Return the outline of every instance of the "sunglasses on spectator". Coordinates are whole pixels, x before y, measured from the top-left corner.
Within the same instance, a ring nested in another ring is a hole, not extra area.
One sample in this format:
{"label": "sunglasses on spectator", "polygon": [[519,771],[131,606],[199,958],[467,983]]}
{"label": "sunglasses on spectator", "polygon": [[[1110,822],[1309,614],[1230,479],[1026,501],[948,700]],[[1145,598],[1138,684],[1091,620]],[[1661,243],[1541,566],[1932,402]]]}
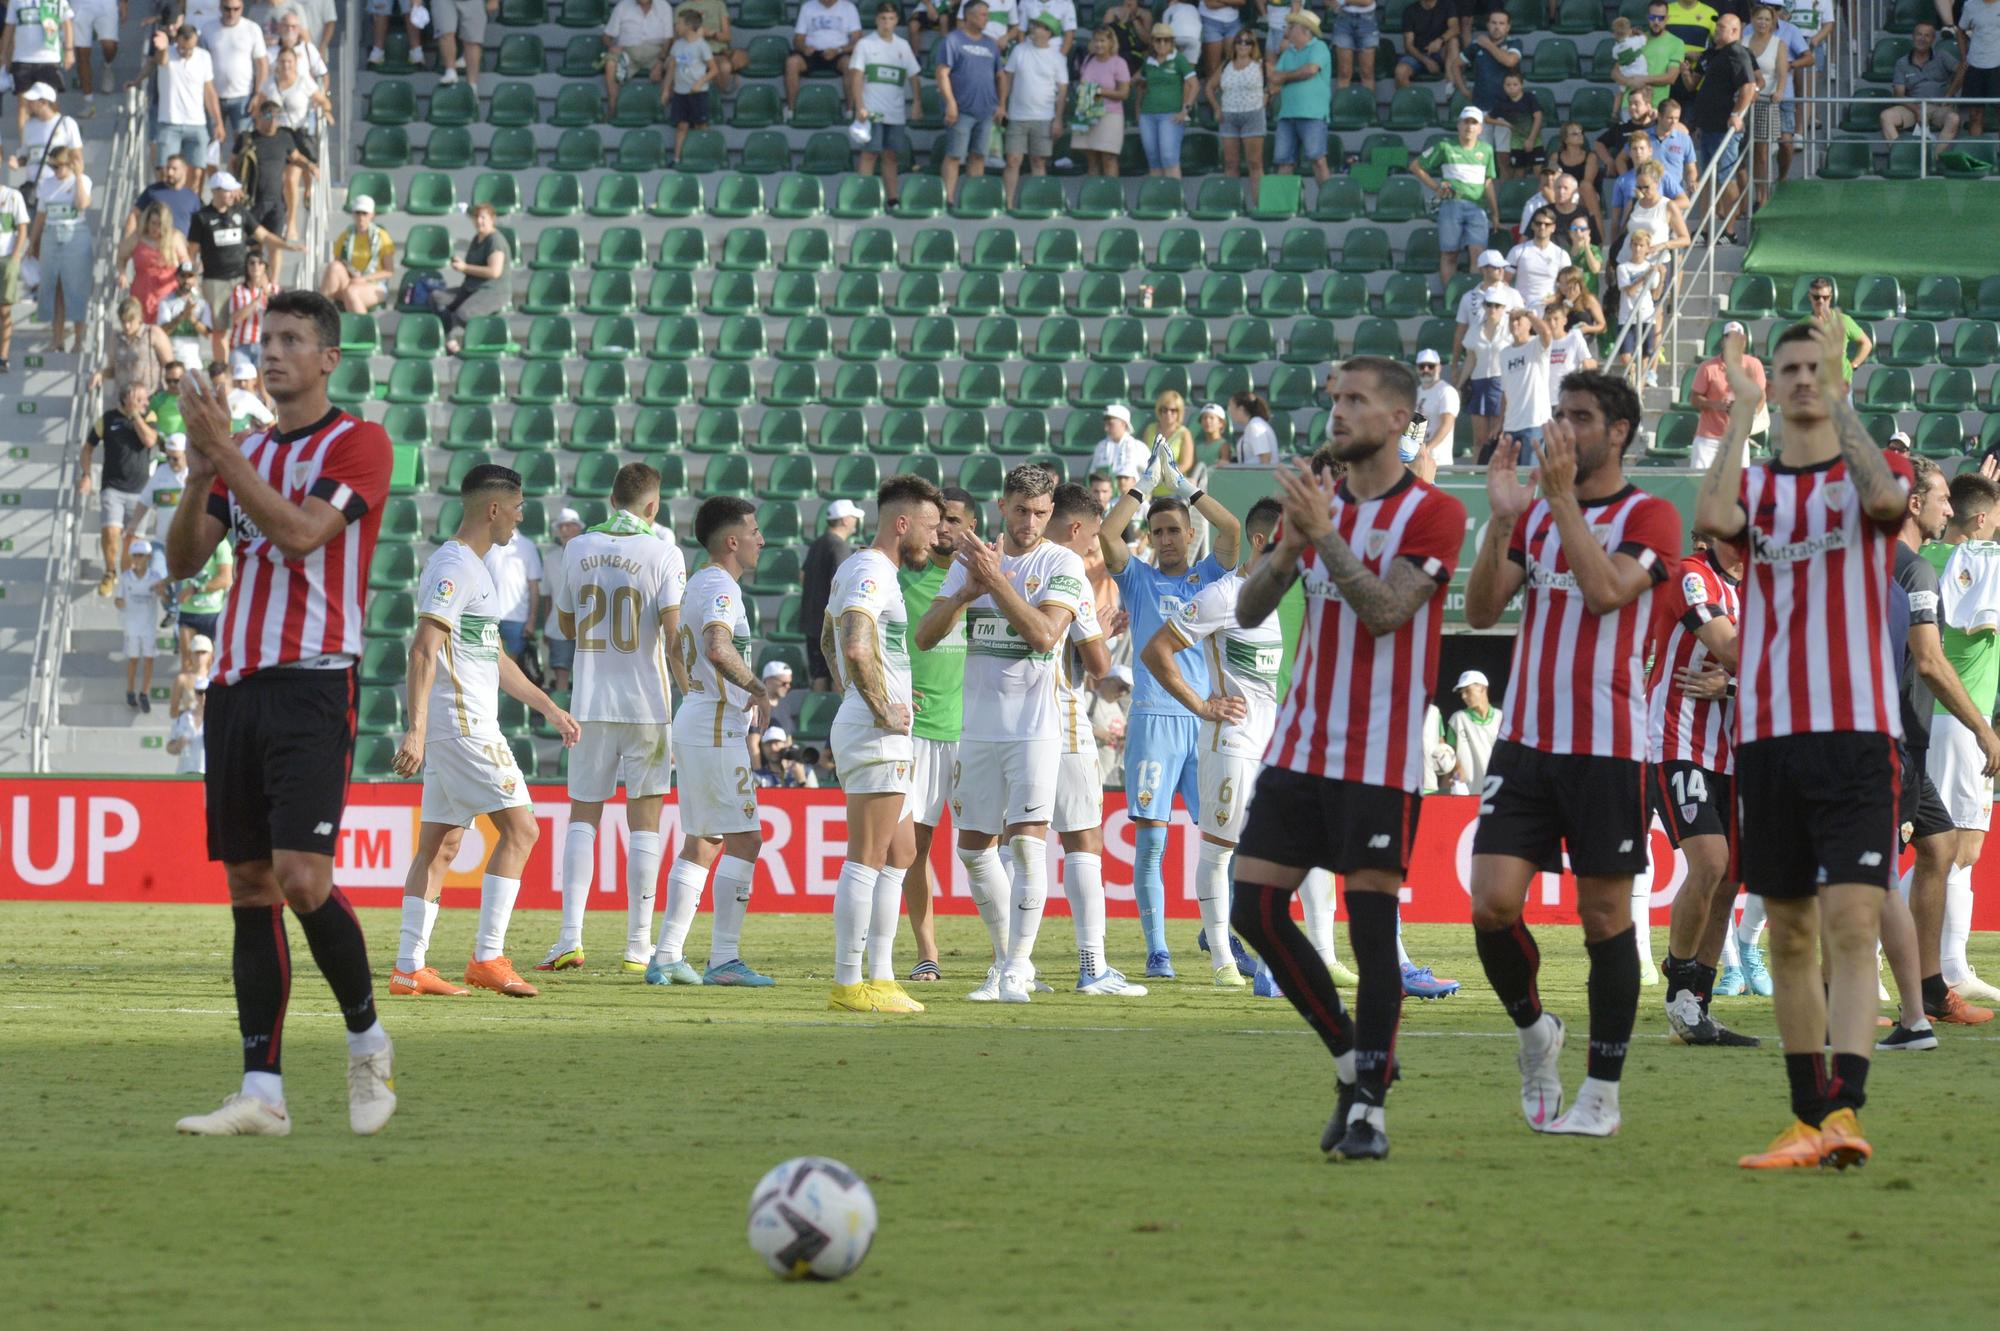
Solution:
{"label": "sunglasses on spectator", "polygon": [[1152,39],[1155,44],[1172,44],[1174,40],[1172,37],[1156,37]]}
{"label": "sunglasses on spectator", "polygon": [[1830,302],[1831,298],[1831,292],[1811,292],[1808,299],[1813,303],[1819,303]]}
{"label": "sunglasses on spectator", "polygon": [[1588,225],[1583,223],[1572,224],[1570,229],[1573,234],[1588,234],[1590,229]]}

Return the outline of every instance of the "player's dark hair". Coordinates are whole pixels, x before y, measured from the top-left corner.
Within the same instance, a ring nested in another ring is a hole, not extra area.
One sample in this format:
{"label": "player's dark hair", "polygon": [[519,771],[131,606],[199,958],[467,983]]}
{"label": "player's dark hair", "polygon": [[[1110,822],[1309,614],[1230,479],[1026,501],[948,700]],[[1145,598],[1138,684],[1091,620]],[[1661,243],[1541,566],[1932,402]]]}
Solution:
{"label": "player's dark hair", "polygon": [[1941,468],[1931,459],[1913,453],[1908,458],[1913,474],[1913,480],[1910,492],[1912,496],[1919,496],[1928,489],[1933,479],[1941,474]]}
{"label": "player's dark hair", "polygon": [[1048,468],[1034,463],[1028,463],[1014,468],[1007,473],[1003,486],[1003,496],[1017,494],[1029,498],[1036,498],[1053,493],[1057,486],[1057,478]]}
{"label": "player's dark hair", "polygon": [[1969,526],[1969,519],[2000,505],[2000,485],[1975,471],[1963,471],[1953,478],[1950,484],[1950,497],[1954,515],[1951,521],[1957,527]]}
{"label": "player's dark hair", "polygon": [[1581,370],[1568,373],[1558,387],[1561,393],[1573,392],[1586,394],[1592,397],[1605,418],[1608,437],[1614,424],[1623,421],[1627,427],[1626,439],[1620,450],[1621,456],[1637,438],[1642,417],[1640,400],[1635,390],[1623,377],[1598,371]]}
{"label": "player's dark hair", "polygon": [[944,496],[936,485],[924,477],[911,474],[897,474],[883,483],[877,494],[878,515],[895,504],[931,503],[942,517]]}
{"label": "player's dark hair", "polygon": [[1102,518],[1105,512],[1086,487],[1072,481],[1058,486],[1053,493],[1052,523],[1072,521],[1080,517]]}
{"label": "player's dark hair", "polygon": [[482,463],[471,468],[462,480],[459,493],[469,509],[472,498],[491,492],[518,494],[522,489],[522,476],[518,471],[496,463]]}
{"label": "player's dark hair", "polygon": [[1808,319],[1793,325],[1780,334],[1773,346],[1774,360],[1777,351],[1789,344],[1801,342],[1817,343],[1817,325]]}
{"label": "player's dark hair", "polygon": [[979,532],[982,524],[981,507],[976,496],[962,487],[954,485],[944,487],[941,492],[941,498],[946,502],[955,502],[961,504],[967,512],[969,522],[975,534]]}
{"label": "player's dark hair", "polygon": [[1342,373],[1365,372],[1373,376],[1376,383],[1392,401],[1392,405],[1398,405],[1414,411],[1417,397],[1418,386],[1415,374],[1402,363],[1385,357],[1361,356],[1347,359],[1340,366]]}
{"label": "player's dark hair", "polygon": [[646,496],[657,493],[661,486],[661,477],[657,470],[641,461],[622,465],[615,474],[610,498],[613,505],[624,508],[643,501]]}
{"label": "player's dark hair", "polygon": [[321,349],[338,348],[340,344],[340,324],[339,311],[330,299],[313,290],[288,290],[271,295],[266,306],[266,315],[287,315],[305,320],[313,325]]}
{"label": "player's dark hair", "polygon": [[705,500],[697,511],[695,522],[695,535],[698,544],[712,553],[712,544],[716,537],[741,523],[755,513],[755,507],[750,501],[737,497],[718,496]]}
{"label": "player's dark hair", "polygon": [[1161,513],[1178,513],[1187,518],[1190,512],[1188,505],[1176,496],[1162,496],[1152,500],[1148,507],[1146,517],[1148,525],[1153,517]]}
{"label": "player's dark hair", "polygon": [[1282,516],[1282,505],[1275,497],[1267,497],[1257,501],[1247,513],[1244,524],[1244,534],[1251,537],[1260,534],[1268,536],[1274,532]]}

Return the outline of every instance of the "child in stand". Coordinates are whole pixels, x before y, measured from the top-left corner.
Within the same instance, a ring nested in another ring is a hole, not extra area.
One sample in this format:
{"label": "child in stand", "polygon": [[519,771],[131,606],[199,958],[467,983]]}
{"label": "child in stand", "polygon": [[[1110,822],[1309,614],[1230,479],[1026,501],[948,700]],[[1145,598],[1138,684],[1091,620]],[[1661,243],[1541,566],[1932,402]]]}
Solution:
{"label": "child in stand", "polygon": [[1630,232],[1629,246],[1630,260],[1616,265],[1616,281],[1624,301],[1624,317],[1620,320],[1631,325],[1616,349],[1616,364],[1622,373],[1636,356],[1642,357],[1640,377],[1650,372],[1657,346],[1656,301],[1665,280],[1665,269],[1653,260],[1653,234],[1642,228]]}
{"label": "child in stand", "polygon": [[663,82],[662,101],[669,106],[669,118],[675,126],[674,152],[677,163],[690,129],[707,130],[711,120],[709,88],[719,74],[713,50],[702,36],[702,16],[691,9],[683,9],[676,17],[676,38],[669,51],[670,78]]}
{"label": "child in stand", "polygon": [[176,775],[201,775],[205,773],[205,703],[212,658],[212,641],[205,635],[196,635],[192,640],[190,654],[194,665],[177,675],[170,698],[170,711],[173,717],[166,746],[166,751],[177,759]]}
{"label": "child in stand", "polygon": [[1613,40],[1611,49],[1612,63],[1619,72],[1631,78],[1648,78],[1649,71],[1644,55],[1646,37],[1635,30],[1629,19],[1621,15],[1612,20],[1610,27]]}
{"label": "child in stand", "polygon": [[128,565],[118,578],[115,603],[120,615],[127,666],[127,706],[148,714],[151,710],[149,694],[152,681],[159,621],[164,607],[164,580],[152,571],[152,543],[146,539],[132,540],[127,551]]}

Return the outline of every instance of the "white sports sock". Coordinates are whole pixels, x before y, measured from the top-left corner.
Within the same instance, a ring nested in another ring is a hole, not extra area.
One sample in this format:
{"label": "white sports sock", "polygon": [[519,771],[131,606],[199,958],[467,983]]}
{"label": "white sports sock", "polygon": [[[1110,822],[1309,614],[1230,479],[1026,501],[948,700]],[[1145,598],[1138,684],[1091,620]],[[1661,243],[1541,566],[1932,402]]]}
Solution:
{"label": "white sports sock", "polygon": [[725,854],[717,862],[713,907],[714,914],[711,933],[711,947],[708,965],[711,969],[740,958],[740,942],[754,881],[755,863]]}
{"label": "white sports sock", "polygon": [[438,902],[405,896],[403,900],[402,919],[396,969],[406,974],[413,974],[425,965],[428,944],[439,908]]}
{"label": "white sports sock", "polygon": [[632,832],[629,838],[626,871],[626,889],[628,904],[628,930],[625,957],[632,960],[644,960],[649,950],[663,840],[658,832]]}
{"label": "white sports sock", "polygon": [[1755,946],[1765,921],[1766,915],[1764,899],[1760,894],[1747,894],[1745,906],[1735,931],[1737,944]]}
{"label": "white sports sock", "polygon": [[1735,929],[1733,925],[1725,930],[1719,961],[1720,967],[1740,969],[1742,964]]}
{"label": "white sports sock", "polygon": [[1940,944],[1942,976],[1948,985],[1962,983],[1972,977],[1966,951],[1970,932],[1973,907],[1972,867],[1954,868],[1946,876],[1943,921]]}
{"label": "white sports sock", "polygon": [[1072,850],[1065,855],[1063,887],[1072,912],[1073,928],[1078,952],[1080,973],[1087,978],[1096,976],[1104,970],[1105,898],[1102,882],[1102,860],[1099,854]]}
{"label": "white sports sock", "polygon": [[242,1094],[258,1099],[275,1108],[284,1108],[284,1096],[281,1073],[245,1072],[242,1081]]}
{"label": "white sports sock", "polygon": [[505,952],[505,939],[513,908],[520,889],[520,880],[505,878],[489,873],[482,878],[478,925],[475,941],[474,960],[484,962],[503,956]]}
{"label": "white sports sock", "polygon": [[993,951],[993,964],[997,966],[1005,963],[1009,952],[1009,931],[1010,891],[1007,874],[996,846],[974,851],[959,847],[957,854],[967,873],[970,894],[988,932]]}
{"label": "white sports sock", "polygon": [[1651,874],[1642,874],[1635,877],[1631,890],[1631,907],[1636,947],[1642,972],[1654,968],[1654,963],[1650,919]]}
{"label": "white sports sock", "polygon": [[562,866],[562,913],[558,947],[564,950],[581,949],[584,920],[594,876],[597,827],[573,820],[568,825],[564,840]]}
{"label": "white sports sock", "polygon": [[1398,908],[1398,915],[1396,937],[1396,945],[1399,961],[1399,967],[1409,967],[1413,965],[1404,943],[1402,926],[1400,919],[1400,912]]}
{"label": "white sports sock", "polygon": [[1013,866],[1011,886],[1012,912],[1009,923],[1010,937],[1006,955],[1008,968],[1025,975],[1033,975],[1032,955],[1046,904],[1046,842],[1044,838],[1017,836],[1011,839]]}
{"label": "white sports sock", "polygon": [[1304,914],[1305,931],[1310,941],[1324,962],[1331,967],[1336,961],[1336,893],[1334,876],[1324,869],[1313,869],[1307,873],[1299,892]]}
{"label": "white sports sock", "polygon": [[1212,964],[1217,968],[1235,961],[1229,940],[1230,890],[1229,874],[1235,848],[1202,839],[1199,844],[1195,883],[1200,914],[1209,945]]}
{"label": "white sports sock", "polygon": [[361,1056],[380,1052],[388,1048],[389,1042],[386,1031],[378,1019],[365,1030],[360,1032],[346,1031],[346,1041],[350,1054]]}
{"label": "white sports sock", "polygon": [[662,917],[654,961],[662,966],[683,961],[685,943],[707,882],[708,870],[686,859],[676,858],[669,873],[667,905]]}
{"label": "white sports sock", "polygon": [[865,944],[873,908],[873,896],[880,871],[851,860],[844,864],[836,885],[833,907],[835,941],[834,964],[834,984],[839,985],[854,985],[862,982]]}
{"label": "white sports sock", "polygon": [[876,981],[894,981],[896,977],[894,961],[894,946],[903,904],[903,891],[908,868],[885,867],[878,875],[874,890],[873,910],[869,926],[867,949],[870,979]]}

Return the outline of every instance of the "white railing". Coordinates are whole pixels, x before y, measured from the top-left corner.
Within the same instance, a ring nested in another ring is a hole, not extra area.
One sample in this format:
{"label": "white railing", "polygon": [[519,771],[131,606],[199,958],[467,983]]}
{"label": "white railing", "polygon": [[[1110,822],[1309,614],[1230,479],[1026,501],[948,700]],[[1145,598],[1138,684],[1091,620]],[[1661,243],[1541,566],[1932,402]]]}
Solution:
{"label": "white railing", "polygon": [[93,257],[90,298],[77,322],[82,337],[54,487],[55,510],[42,584],[43,598],[36,628],[23,733],[28,742],[30,771],[48,771],[49,739],[58,714],[61,667],[67,648],[75,599],[73,595],[84,534],[84,500],[78,489],[79,442],[85,437],[99,397],[86,388],[92,373],[108,362],[107,338],[121,290],[115,259],[117,239],[125,217],[146,183],[147,126],[141,89],[123,93],[109,165],[96,179],[100,186],[92,202],[98,243]]}

